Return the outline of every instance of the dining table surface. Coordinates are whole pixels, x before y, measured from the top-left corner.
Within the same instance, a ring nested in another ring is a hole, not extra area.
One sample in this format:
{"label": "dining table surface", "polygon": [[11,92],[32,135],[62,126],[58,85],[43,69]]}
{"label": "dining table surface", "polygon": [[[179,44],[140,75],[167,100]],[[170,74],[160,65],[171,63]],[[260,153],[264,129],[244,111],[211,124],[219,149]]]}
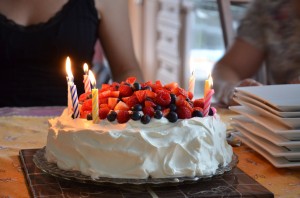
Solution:
{"label": "dining table surface", "polygon": [[[33,149],[45,147],[48,130],[48,119],[60,115],[65,107],[56,106],[52,107],[6,107],[0,108],[0,198],[21,197],[32,197],[20,159],[20,150],[25,149]],[[300,168],[276,168],[271,163],[258,153],[246,145],[242,141],[240,145],[235,145],[233,148],[234,153],[238,156],[238,162],[237,167],[243,171],[260,184],[274,194],[274,197],[300,197]],[[218,113],[223,121],[227,124],[227,128],[231,130],[230,122],[230,118],[236,114],[226,108],[217,108]]]}

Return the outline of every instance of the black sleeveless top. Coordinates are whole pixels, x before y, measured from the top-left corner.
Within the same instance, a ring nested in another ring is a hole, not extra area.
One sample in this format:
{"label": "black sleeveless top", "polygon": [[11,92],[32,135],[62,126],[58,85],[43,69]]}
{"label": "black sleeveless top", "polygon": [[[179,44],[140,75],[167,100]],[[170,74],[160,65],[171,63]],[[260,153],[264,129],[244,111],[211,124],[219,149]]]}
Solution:
{"label": "black sleeveless top", "polygon": [[57,14],[51,18],[48,22],[25,27],[17,24],[0,14],[0,88],[1,92],[0,103],[0,107],[7,106],[38,106],[67,105],[67,87],[65,65],[66,56],[70,56],[72,65],[72,69],[79,96],[84,91],[83,86],[83,63],[86,62],[91,65],[98,28],[99,21],[93,0],[69,0]]}

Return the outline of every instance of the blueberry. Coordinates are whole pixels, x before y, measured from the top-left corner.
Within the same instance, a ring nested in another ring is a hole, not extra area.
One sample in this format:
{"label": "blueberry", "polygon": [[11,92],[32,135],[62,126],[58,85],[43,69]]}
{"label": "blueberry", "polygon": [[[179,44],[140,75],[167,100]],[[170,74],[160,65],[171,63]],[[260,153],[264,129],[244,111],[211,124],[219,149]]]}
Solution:
{"label": "blueberry", "polygon": [[194,110],[192,113],[192,117],[203,117],[203,116],[202,112],[198,110]]}
{"label": "blueberry", "polygon": [[143,90],[148,90],[152,91],[152,88],[148,85],[144,87],[143,86]]}
{"label": "blueberry", "polygon": [[176,95],[172,93],[170,94],[171,100],[171,104],[175,104],[176,100]]}
{"label": "blueberry", "polygon": [[142,111],[142,105],[140,104],[135,104],[131,109],[134,111]]}
{"label": "blueberry", "polygon": [[133,89],[136,91],[141,90],[141,86],[140,83],[136,82],[133,84]]}
{"label": "blueberry", "polygon": [[92,120],[93,118],[92,119],[92,115],[93,114],[89,113],[87,115],[87,120]]}
{"label": "blueberry", "polygon": [[176,112],[171,111],[170,113],[169,111],[169,115],[168,113],[167,118],[169,121],[170,122],[174,123],[175,122],[178,120],[178,116]]}
{"label": "blueberry", "polygon": [[212,111],[212,107],[211,109],[210,107],[208,115],[211,116],[215,115],[214,114],[213,109]]}
{"label": "blueberry", "polygon": [[154,118],[159,119],[161,119],[163,115],[163,114],[161,110],[156,110],[154,113]]}
{"label": "blueberry", "polygon": [[148,124],[149,123],[151,119],[149,115],[146,114],[141,117],[141,122],[144,124]]}
{"label": "blueberry", "polygon": [[176,111],[177,108],[175,104],[171,104],[169,105],[170,111]]}
{"label": "blueberry", "polygon": [[162,110],[162,107],[159,105],[157,105],[153,108],[156,110]]}
{"label": "blueberry", "polygon": [[141,118],[141,113],[140,115],[139,111],[133,111],[131,115],[130,116],[131,119],[137,121],[135,120],[140,120]]}
{"label": "blueberry", "polygon": [[111,111],[107,116],[108,121],[112,122],[116,119],[117,115],[118,114],[114,111]]}

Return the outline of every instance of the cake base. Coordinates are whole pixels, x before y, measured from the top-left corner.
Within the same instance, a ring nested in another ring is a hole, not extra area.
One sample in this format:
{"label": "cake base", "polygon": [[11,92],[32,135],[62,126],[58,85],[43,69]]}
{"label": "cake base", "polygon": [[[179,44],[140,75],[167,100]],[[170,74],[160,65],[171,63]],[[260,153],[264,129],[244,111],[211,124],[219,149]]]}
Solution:
{"label": "cake base", "polygon": [[233,154],[232,160],[226,167],[220,166],[219,167],[214,175],[205,175],[194,177],[185,177],[163,178],[158,178],[136,179],[114,178],[100,177],[96,179],[93,179],[89,176],[84,175],[77,171],[68,171],[60,169],[55,163],[48,162],[45,156],[45,147],[35,152],[37,153],[33,156],[33,160],[36,166],[45,172],[51,175],[65,179],[75,181],[82,183],[99,184],[107,183],[118,184],[133,184],[137,185],[144,184],[173,184],[187,182],[194,182],[202,179],[211,178],[211,177],[224,174],[224,173],[232,170],[238,163],[238,159],[237,155]]}

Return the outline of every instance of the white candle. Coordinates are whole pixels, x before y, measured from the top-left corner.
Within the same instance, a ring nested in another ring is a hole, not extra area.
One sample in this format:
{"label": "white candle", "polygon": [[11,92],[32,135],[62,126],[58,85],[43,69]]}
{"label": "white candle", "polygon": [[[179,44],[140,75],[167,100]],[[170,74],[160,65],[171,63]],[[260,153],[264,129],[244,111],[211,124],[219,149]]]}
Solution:
{"label": "white candle", "polygon": [[88,70],[88,66],[85,62],[83,68],[84,69],[84,73],[85,73],[83,77],[83,81],[84,85],[85,93],[91,92],[91,85],[90,80],[88,74],[89,68]]}
{"label": "white candle", "polygon": [[192,61],[190,61],[190,67],[191,75],[189,79],[189,84],[188,91],[192,93],[194,96],[195,82],[195,69],[194,65]]}
{"label": "white candle", "polygon": [[[79,107],[77,91],[76,85],[74,83],[74,78],[71,69],[71,64],[70,59],[71,58],[67,57],[66,64],[66,70],[68,77],[67,75],[68,87],[68,107],[69,113],[72,112],[73,112],[73,114],[74,118],[78,118],[80,116],[79,111]],[[71,101],[70,99],[71,97]]]}
{"label": "white candle", "polygon": [[92,113],[93,123],[98,123],[99,121],[99,115],[98,110],[99,112],[98,103],[98,89],[96,87],[96,81],[94,76],[92,72],[90,70],[89,72],[89,76],[92,86]]}

